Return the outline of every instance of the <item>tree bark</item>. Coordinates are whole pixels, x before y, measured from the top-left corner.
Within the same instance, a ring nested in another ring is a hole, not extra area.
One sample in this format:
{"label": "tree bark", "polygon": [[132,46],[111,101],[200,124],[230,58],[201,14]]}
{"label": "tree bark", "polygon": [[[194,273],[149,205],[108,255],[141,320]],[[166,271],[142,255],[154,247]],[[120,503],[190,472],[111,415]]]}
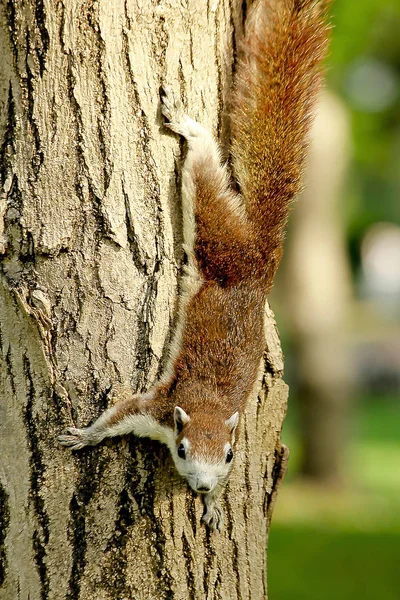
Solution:
{"label": "tree bark", "polygon": [[266,544],[273,503],[285,468],[286,452],[280,444],[280,431],[286,408],[287,389],[281,378],[283,362],[272,314],[267,307],[265,373],[249,403],[241,428],[235,467],[223,500],[226,524],[223,533],[211,533],[200,523],[202,504],[174,472],[167,450],[154,442],[129,438],[109,440],[98,447],[72,454],[58,445],[55,437],[71,424],[84,426],[106,409],[108,392],[115,381],[143,392],[156,379],[165,360],[177,302],[182,235],[179,196],[179,165],[183,148],[162,126],[158,96],[161,81],[181,91],[192,115],[226,140],[227,127],[222,113],[231,84],[234,43],[240,33],[243,15],[226,0],[173,3],[155,1],[11,0],[0,5],[0,133],[1,151],[0,246],[1,255],[0,352],[0,600],[40,600],[266,599]]}

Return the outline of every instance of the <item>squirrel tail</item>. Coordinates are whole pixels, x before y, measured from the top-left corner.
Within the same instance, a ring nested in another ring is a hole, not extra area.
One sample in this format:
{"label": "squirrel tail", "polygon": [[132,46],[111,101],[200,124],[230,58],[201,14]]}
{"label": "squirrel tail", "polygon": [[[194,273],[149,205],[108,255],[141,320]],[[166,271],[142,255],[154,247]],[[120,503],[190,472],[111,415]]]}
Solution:
{"label": "squirrel tail", "polygon": [[268,280],[271,284],[281,256],[285,227],[291,201],[300,191],[307,149],[307,135],[311,125],[313,108],[322,80],[322,62],[326,55],[330,28],[326,20],[330,0],[256,0],[250,9],[246,24],[246,32],[242,45],[242,54],[237,67],[231,114],[232,148],[232,159],[233,169],[246,205],[247,214],[258,239],[259,248],[266,262]]}

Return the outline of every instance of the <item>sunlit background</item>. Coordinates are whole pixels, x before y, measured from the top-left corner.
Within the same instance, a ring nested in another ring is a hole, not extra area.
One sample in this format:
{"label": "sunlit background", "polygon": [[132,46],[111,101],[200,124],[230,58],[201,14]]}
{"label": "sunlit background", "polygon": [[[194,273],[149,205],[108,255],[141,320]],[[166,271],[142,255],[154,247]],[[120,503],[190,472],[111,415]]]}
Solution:
{"label": "sunlit background", "polygon": [[271,529],[268,558],[269,600],[400,600],[400,0],[335,0],[331,11],[334,27],[326,86],[316,123],[306,190],[293,212],[282,267],[270,300],[279,325],[286,362],[285,380],[290,384],[289,408],[282,439],[292,448],[288,476],[280,492]]}

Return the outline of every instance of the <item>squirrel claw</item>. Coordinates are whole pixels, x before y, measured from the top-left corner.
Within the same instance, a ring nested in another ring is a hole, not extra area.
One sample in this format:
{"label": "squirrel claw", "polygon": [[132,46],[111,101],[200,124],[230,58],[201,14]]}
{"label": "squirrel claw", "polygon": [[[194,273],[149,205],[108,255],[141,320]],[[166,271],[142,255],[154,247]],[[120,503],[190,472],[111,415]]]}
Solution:
{"label": "squirrel claw", "polygon": [[165,123],[167,127],[172,128],[172,122],[176,121],[181,119],[183,115],[182,108],[180,100],[176,99],[170,87],[165,85],[166,86],[161,87],[160,93],[161,101],[161,110],[163,115],[168,122]]}
{"label": "squirrel claw", "polygon": [[68,447],[72,450],[78,450],[88,445],[84,438],[84,430],[71,427],[66,430],[67,433],[62,435],[58,436],[58,442],[63,446]]}
{"label": "squirrel claw", "polygon": [[206,130],[198,123],[192,119],[185,113],[180,100],[175,96],[173,92],[168,86],[160,87],[161,111],[165,119],[165,126],[175,133],[176,133],[184,137],[189,143],[194,140],[201,138],[206,140],[207,143],[210,136]]}

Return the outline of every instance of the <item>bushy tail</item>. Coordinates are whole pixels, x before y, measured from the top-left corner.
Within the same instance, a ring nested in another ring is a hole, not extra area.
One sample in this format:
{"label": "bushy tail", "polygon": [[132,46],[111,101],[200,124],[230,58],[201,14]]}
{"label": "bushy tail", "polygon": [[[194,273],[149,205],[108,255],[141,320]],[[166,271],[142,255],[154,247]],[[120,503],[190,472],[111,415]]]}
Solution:
{"label": "bushy tail", "polygon": [[268,278],[271,282],[281,254],[284,231],[290,203],[301,187],[301,177],[306,157],[307,137],[310,128],[314,103],[321,84],[321,64],[327,52],[329,27],[325,22],[329,0],[256,0],[249,13],[243,47],[243,58],[239,60],[236,76],[231,119],[233,169],[245,201],[249,219],[256,229],[260,247],[269,265]]}

